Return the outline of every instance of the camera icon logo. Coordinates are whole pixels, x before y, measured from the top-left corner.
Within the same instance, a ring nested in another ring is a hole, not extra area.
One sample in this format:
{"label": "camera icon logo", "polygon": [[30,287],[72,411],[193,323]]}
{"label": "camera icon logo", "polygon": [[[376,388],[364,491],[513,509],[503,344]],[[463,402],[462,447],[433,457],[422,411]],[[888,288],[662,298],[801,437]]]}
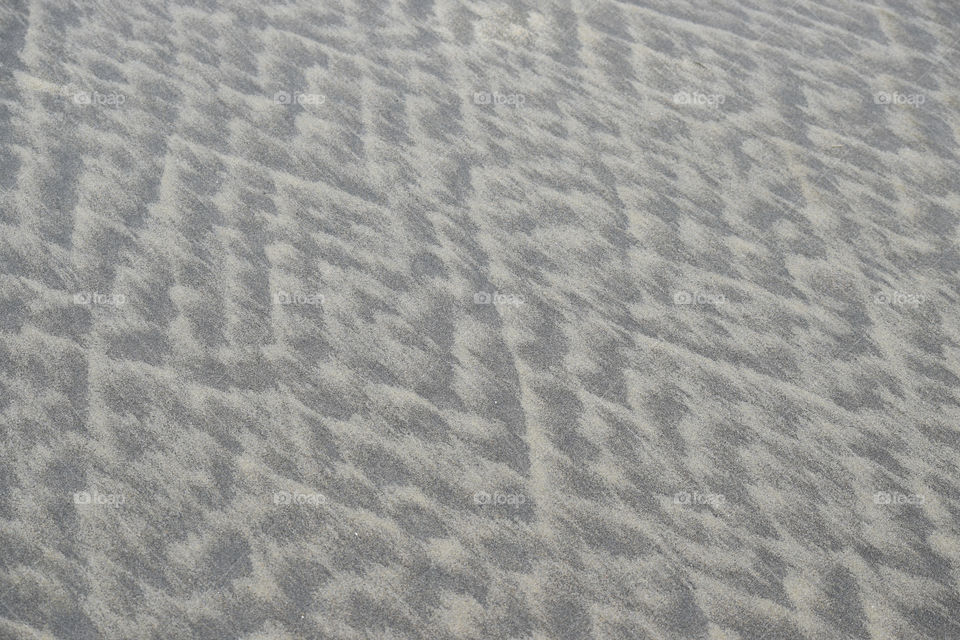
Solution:
{"label": "camera icon logo", "polygon": [[292,97],[290,93],[285,91],[281,91],[274,94],[274,102],[278,104],[287,105],[291,104],[292,100]]}
{"label": "camera icon logo", "polygon": [[678,92],[673,96],[674,103],[679,104],[690,104],[691,100],[690,94],[686,92]]}
{"label": "camera icon logo", "polygon": [[484,305],[492,303],[492,298],[490,294],[485,292],[479,292],[474,294],[474,304],[482,304]]}
{"label": "camera icon logo", "polygon": [[474,95],[474,103],[479,105],[480,104],[490,104],[492,99],[491,93],[486,92],[476,92]]}
{"label": "camera icon logo", "polygon": [[689,292],[683,291],[679,291],[673,294],[673,299],[674,303],[680,305],[687,305],[692,304],[693,300],[692,296]]}
{"label": "camera icon logo", "polygon": [[75,492],[73,495],[73,499],[74,503],[80,505],[84,505],[91,504],[92,500],[91,494],[87,491],[82,491],[80,492]]}
{"label": "camera icon logo", "polygon": [[892,497],[891,493],[887,492],[878,492],[874,494],[874,503],[878,505],[888,505],[892,504]]}
{"label": "camera icon logo", "polygon": [[78,105],[90,105],[92,102],[92,95],[88,92],[78,92],[73,95],[73,102]]}
{"label": "camera icon logo", "polygon": [[682,491],[675,494],[673,500],[674,504],[691,504],[691,496],[689,492]]}
{"label": "camera icon logo", "polygon": [[884,105],[891,104],[893,99],[891,94],[886,92],[880,92],[874,95],[874,100],[875,104],[880,104]]}
{"label": "camera icon logo", "polygon": [[474,500],[475,504],[479,505],[483,505],[491,503],[491,495],[484,491],[479,491],[474,494]]}
{"label": "camera icon logo", "polygon": [[273,494],[273,501],[275,505],[284,505],[291,504],[292,500],[292,493],[285,491],[280,491]]}

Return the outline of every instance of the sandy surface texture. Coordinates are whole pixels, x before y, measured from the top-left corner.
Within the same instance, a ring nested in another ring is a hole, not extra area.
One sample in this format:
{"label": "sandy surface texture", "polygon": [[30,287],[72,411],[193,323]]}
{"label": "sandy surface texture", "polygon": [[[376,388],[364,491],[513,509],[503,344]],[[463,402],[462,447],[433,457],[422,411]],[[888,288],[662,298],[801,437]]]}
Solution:
{"label": "sandy surface texture", "polygon": [[881,640],[960,639],[960,4],[955,0],[190,0],[0,0],[0,640],[600,639]]}

